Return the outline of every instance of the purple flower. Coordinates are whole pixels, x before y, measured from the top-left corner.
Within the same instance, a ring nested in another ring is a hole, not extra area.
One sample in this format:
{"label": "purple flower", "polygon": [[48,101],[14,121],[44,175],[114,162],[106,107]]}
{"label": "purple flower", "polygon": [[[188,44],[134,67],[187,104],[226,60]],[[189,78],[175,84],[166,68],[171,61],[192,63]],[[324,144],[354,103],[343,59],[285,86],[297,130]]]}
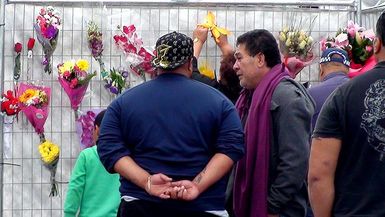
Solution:
{"label": "purple flower", "polygon": [[49,62],[47,58],[45,56],[41,63],[43,65],[48,65]]}
{"label": "purple flower", "polygon": [[43,33],[46,38],[51,39],[55,37],[57,33],[57,29],[52,25],[49,25],[45,32]]}
{"label": "purple flower", "polygon": [[118,88],[114,86],[111,86],[109,89],[111,93],[116,94],[120,93],[119,92]]}
{"label": "purple flower", "polygon": [[110,82],[107,83],[103,86],[108,89],[112,86],[112,83]]}
{"label": "purple flower", "polygon": [[127,78],[128,76],[128,71],[125,70],[121,72],[122,77]]}

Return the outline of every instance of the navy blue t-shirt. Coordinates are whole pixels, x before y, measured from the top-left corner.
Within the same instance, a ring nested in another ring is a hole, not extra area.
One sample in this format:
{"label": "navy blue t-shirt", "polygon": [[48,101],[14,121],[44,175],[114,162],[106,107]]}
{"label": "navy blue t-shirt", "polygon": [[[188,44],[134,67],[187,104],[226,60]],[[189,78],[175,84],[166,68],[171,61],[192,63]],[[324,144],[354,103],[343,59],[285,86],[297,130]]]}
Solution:
{"label": "navy blue t-shirt", "polygon": [[[122,156],[130,156],[140,166],[151,174],[163,173],[175,180],[186,179],[193,180],[195,176],[201,172],[215,153],[222,153],[231,158],[234,162],[239,160],[244,153],[243,131],[239,117],[233,104],[217,90],[199,82],[190,79],[182,75],[171,73],[167,73],[159,76],[155,79],[128,90],[110,104],[102,121],[98,145],[98,151],[102,162],[109,172],[114,172],[113,166]],[[156,201],[179,209],[204,211],[213,210],[224,210],[224,202],[227,177],[224,177],[200,195],[196,200],[189,202],[168,200],[164,200],[148,195],[145,191],[122,177],[120,190],[121,194],[149,201]]]}

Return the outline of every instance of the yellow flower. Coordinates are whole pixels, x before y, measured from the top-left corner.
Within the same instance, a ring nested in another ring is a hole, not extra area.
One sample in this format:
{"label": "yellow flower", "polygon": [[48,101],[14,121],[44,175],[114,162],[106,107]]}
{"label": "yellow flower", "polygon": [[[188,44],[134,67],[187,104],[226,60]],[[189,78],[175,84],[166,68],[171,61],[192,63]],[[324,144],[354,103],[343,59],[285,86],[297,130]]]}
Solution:
{"label": "yellow flower", "polygon": [[39,145],[39,151],[41,156],[41,160],[46,164],[50,164],[54,162],[59,156],[60,150],[58,146],[47,140],[45,142]]}
{"label": "yellow flower", "polygon": [[70,71],[74,66],[75,65],[73,61],[66,61],[65,63],[64,61],[61,71],[62,73],[66,71]]}
{"label": "yellow flower", "polygon": [[32,89],[27,89],[19,98],[20,102],[24,103],[26,102],[37,95],[38,94],[36,90]]}
{"label": "yellow flower", "polygon": [[284,32],[280,32],[280,33],[279,37],[280,41],[285,42],[286,40],[286,34]]}
{"label": "yellow flower", "polygon": [[89,68],[89,64],[87,60],[81,59],[77,61],[76,64],[79,68],[79,69],[83,71],[87,71]]}

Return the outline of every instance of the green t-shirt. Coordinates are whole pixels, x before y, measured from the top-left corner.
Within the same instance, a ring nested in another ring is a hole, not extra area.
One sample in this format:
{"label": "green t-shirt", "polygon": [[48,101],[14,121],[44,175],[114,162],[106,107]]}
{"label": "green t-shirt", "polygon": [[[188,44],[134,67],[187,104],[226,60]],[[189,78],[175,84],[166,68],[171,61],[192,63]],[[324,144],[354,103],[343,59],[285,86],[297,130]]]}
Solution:
{"label": "green t-shirt", "polygon": [[118,174],[109,174],[105,169],[100,161],[97,151],[96,146],[84,150],[80,153],[72,172],[68,187],[67,194],[64,206],[64,217],[70,217],[75,216],[79,212],[79,217],[86,217],[90,216],[95,217],[116,217],[117,211],[120,201],[120,196],[119,189],[120,183]]}

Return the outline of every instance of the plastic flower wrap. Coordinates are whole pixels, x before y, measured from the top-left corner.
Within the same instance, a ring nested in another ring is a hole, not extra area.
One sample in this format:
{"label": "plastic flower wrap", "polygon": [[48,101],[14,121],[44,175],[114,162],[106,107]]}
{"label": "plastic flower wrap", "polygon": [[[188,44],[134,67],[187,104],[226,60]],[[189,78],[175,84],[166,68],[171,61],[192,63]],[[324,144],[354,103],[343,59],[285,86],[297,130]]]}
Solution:
{"label": "plastic flower wrap", "polygon": [[25,114],[27,118],[34,128],[39,135],[41,140],[44,140],[44,125],[48,116],[49,110],[49,105],[51,90],[49,87],[33,85],[33,84],[20,83],[18,94],[17,93],[20,104],[21,111]]}
{"label": "plastic flower wrap", "polygon": [[148,51],[143,47],[143,43],[141,38],[139,38],[136,32],[136,28],[133,24],[129,26],[123,26],[122,29],[119,25],[118,28],[121,32],[121,34],[114,35],[114,39],[115,43],[120,50],[125,54],[126,58],[126,62],[128,62],[130,69],[135,73],[140,76],[146,81],[145,73],[149,73],[152,77],[155,73],[155,70],[152,65],[151,62],[153,58],[153,54]]}
{"label": "plastic flower wrap", "polygon": [[230,33],[231,32],[224,28],[222,28],[217,26],[215,19],[215,15],[210,11],[209,11],[205,19],[205,23],[199,24],[197,25],[208,29],[211,31],[212,35],[216,41],[217,42],[219,42],[219,37],[222,35],[229,35]]}
{"label": "plastic flower wrap", "polygon": [[298,73],[305,67],[311,64],[314,58],[312,49],[313,45],[313,39],[310,34],[301,29],[297,29],[293,27],[289,28],[285,28],[279,32],[279,45],[281,53],[283,56],[283,61],[285,65],[288,69],[292,78],[295,78]]}
{"label": "plastic flower wrap", "polygon": [[59,77],[58,75],[59,82],[68,96],[70,100],[71,107],[75,112],[76,119],[77,117],[78,108],[82,101],[88,87],[91,78],[97,74],[95,73],[88,74],[87,71],[89,68],[89,64],[87,60],[80,59],[77,62],[73,61],[69,61],[62,63],[57,66]]}
{"label": "plastic flower wrap", "polygon": [[351,62],[350,67],[349,77],[354,77],[367,71],[374,67],[376,63],[373,53],[373,41],[375,37],[373,30],[366,30],[362,27],[352,21],[348,21],[348,24],[346,28],[338,30],[335,37],[329,37],[326,39],[321,40],[320,44],[322,52],[323,51],[328,48],[336,48],[344,49],[348,54]]}
{"label": "plastic flower wrap", "polygon": [[207,61],[203,63],[199,68],[199,72],[204,75],[210,78],[211,79],[216,79],[216,75],[215,72],[208,63]]}
{"label": "plastic flower wrap", "polygon": [[40,153],[41,159],[44,165],[50,172],[50,178],[51,188],[49,196],[51,197],[53,196],[57,196],[58,194],[58,186],[57,182],[55,178],[57,167],[59,159],[60,150],[59,146],[53,143],[48,140],[46,140],[40,144],[38,148]]}
{"label": "plastic flower wrap", "polygon": [[76,131],[79,137],[80,141],[81,149],[83,149],[94,146],[95,145],[93,141],[93,134],[95,126],[94,127],[94,123],[96,116],[104,109],[92,109],[81,115],[79,117],[76,121]]}
{"label": "plastic flower wrap", "polygon": [[34,25],[37,34],[37,38],[43,48],[44,56],[42,63],[44,66],[44,71],[49,74],[53,73],[52,70],[51,58],[55,49],[56,49],[58,36],[59,32],[60,21],[59,12],[52,7],[51,5],[46,8],[41,8],[39,14],[36,19],[36,23]]}

